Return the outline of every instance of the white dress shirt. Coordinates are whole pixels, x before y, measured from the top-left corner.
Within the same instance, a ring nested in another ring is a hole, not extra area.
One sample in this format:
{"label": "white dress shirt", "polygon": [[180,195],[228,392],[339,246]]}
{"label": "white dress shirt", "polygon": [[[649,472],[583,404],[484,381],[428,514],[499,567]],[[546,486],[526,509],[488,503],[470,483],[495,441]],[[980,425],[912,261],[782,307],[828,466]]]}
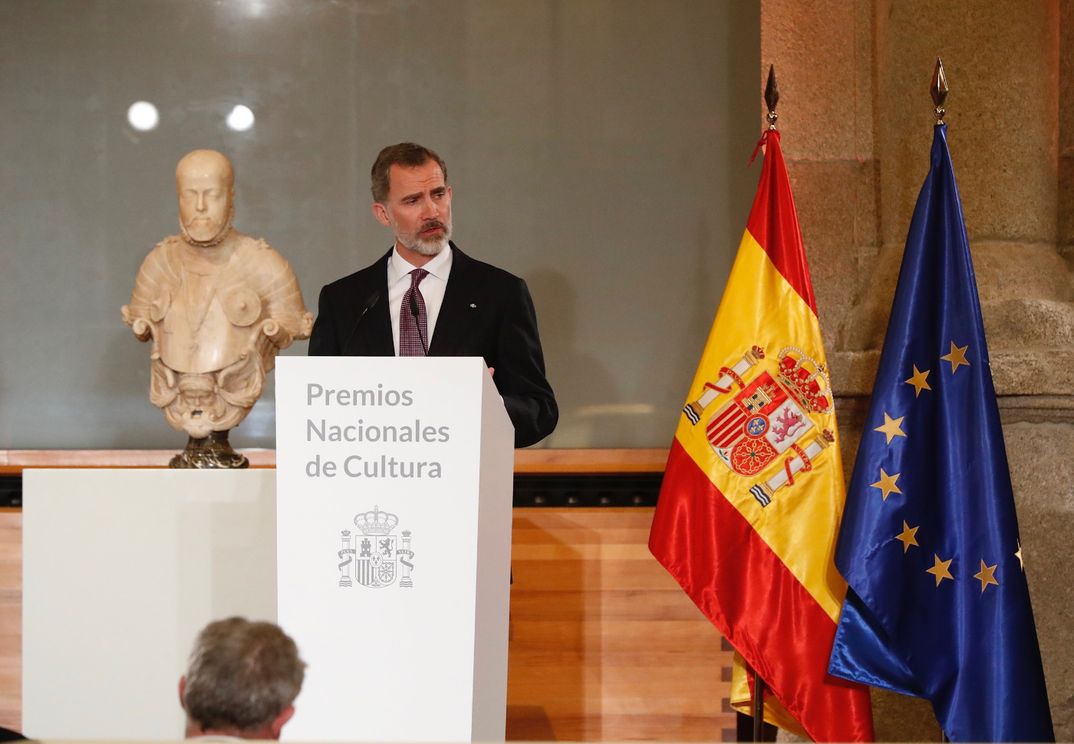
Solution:
{"label": "white dress shirt", "polygon": [[[428,337],[426,341],[426,348],[431,345],[437,319],[441,308],[452,263],[452,250],[448,246],[422,267],[428,274],[418,286],[426,307]],[[410,271],[420,267],[414,266],[400,256],[398,250],[394,247],[387,263],[388,298],[395,353],[398,357],[400,348],[399,325],[403,297],[411,285]]]}

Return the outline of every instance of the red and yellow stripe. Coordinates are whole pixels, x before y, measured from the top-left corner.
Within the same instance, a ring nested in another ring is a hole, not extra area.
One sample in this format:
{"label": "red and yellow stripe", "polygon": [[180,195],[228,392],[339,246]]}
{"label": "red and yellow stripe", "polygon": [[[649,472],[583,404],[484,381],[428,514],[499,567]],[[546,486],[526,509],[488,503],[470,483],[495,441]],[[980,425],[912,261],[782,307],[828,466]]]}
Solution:
{"label": "red and yellow stripe", "polygon": [[[783,456],[752,478],[740,477],[718,459],[706,436],[706,425],[718,408],[712,404],[695,426],[683,415],[674,438],[650,537],[650,549],[752,668],[756,669],[776,699],[766,699],[767,720],[825,742],[871,740],[873,735],[868,689],[827,675],[828,658],[846,586],[834,565],[834,547],[845,496],[838,440],[816,457],[811,471],[797,475],[793,485],[781,488],[764,508],[749,492],[750,487],[782,467]],[[776,131],[768,132],[763,171],[751,215],[687,400],[697,400],[706,387],[754,345],[766,350],[766,358],[749,375],[768,369],[775,377],[779,350],[789,346],[827,366],[816,306],[789,183]],[[815,434],[825,429],[838,436],[833,407],[823,414],[811,413]],[[732,694],[733,702],[749,701],[741,684]]]}

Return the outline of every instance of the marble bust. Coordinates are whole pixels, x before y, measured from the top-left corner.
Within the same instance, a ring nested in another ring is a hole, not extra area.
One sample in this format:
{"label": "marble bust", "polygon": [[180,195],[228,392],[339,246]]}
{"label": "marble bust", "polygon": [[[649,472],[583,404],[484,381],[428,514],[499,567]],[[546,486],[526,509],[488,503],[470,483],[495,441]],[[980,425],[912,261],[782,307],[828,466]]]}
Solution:
{"label": "marble bust", "polygon": [[243,420],[261,394],[266,374],[273,369],[276,353],[296,340],[309,338],[313,317],[305,308],[298,281],[289,263],[263,240],[243,235],[232,227],[234,170],[228,158],[213,150],[193,150],[178,162],[176,178],[181,234],[165,238],[147,255],[138,273],[130,302],[122,308],[123,319],[140,341],[151,341],[150,398],[173,428],[190,436],[186,451],[172,459],[171,467],[246,467],[248,461],[229,447],[226,434]]}

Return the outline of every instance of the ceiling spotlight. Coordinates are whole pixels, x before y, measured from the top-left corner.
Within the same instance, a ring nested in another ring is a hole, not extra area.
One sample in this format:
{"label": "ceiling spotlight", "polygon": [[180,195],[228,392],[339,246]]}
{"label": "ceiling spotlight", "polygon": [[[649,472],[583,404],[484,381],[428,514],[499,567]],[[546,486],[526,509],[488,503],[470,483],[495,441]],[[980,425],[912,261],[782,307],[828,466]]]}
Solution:
{"label": "ceiling spotlight", "polygon": [[233,107],[233,108],[226,118],[226,123],[229,128],[235,131],[244,131],[248,130],[254,125],[255,119],[254,115],[251,109],[244,105],[240,104]]}
{"label": "ceiling spotlight", "polygon": [[135,130],[142,131],[149,131],[155,129],[159,122],[159,114],[156,106],[149,102],[145,101],[136,101],[128,108],[127,117],[130,124]]}

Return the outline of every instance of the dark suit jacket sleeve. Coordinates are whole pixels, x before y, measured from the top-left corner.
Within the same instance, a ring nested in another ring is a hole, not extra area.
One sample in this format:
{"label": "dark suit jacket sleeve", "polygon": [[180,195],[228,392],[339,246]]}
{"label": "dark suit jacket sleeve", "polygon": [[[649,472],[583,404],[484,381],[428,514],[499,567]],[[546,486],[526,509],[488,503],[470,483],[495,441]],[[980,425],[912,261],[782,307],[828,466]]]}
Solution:
{"label": "dark suit jacket sleeve", "polygon": [[504,401],[507,412],[515,428],[515,447],[524,447],[538,442],[553,431],[558,420],[558,407],[551,387],[546,378],[543,355],[537,325],[535,309],[528,288],[523,280],[516,278],[517,286],[506,299],[503,319],[499,326],[499,337],[497,341],[497,357],[493,362],[495,383]]}
{"label": "dark suit jacket sleeve", "polygon": [[337,356],[341,354],[340,344],[335,327],[335,315],[330,297],[330,285],[322,288],[319,296],[318,313],[309,342],[308,351],[308,356]]}

